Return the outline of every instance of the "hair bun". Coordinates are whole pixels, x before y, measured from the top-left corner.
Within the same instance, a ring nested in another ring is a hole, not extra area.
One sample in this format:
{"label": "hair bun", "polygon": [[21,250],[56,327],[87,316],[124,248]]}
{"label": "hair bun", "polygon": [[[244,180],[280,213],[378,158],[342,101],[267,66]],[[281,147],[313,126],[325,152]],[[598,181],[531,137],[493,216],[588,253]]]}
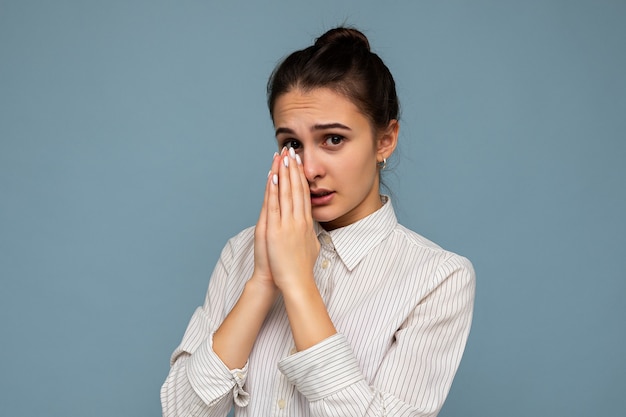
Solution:
{"label": "hair bun", "polygon": [[366,36],[357,29],[345,27],[340,27],[329,30],[316,40],[315,45],[318,47],[333,44],[348,44],[354,47],[360,47],[365,48],[369,53],[370,49],[370,45]]}

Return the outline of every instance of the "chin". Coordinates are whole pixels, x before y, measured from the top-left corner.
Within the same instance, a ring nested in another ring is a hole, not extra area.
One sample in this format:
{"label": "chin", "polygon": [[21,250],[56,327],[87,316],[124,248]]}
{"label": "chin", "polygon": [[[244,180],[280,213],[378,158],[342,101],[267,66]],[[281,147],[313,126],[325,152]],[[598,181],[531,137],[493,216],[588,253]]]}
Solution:
{"label": "chin", "polygon": [[329,210],[325,210],[324,206],[319,208],[314,208],[312,211],[312,218],[316,221],[320,223],[326,223],[331,222],[341,217],[339,214],[333,213]]}

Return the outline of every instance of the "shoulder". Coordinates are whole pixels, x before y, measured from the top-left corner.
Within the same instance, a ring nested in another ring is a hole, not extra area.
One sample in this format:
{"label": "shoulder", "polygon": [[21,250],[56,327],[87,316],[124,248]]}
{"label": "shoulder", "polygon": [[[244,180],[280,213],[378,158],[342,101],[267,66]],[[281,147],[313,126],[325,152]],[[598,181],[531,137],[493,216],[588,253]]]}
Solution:
{"label": "shoulder", "polygon": [[398,223],[392,232],[395,238],[404,241],[407,246],[415,249],[431,251],[436,252],[445,251],[439,245],[428,239],[416,232]]}
{"label": "shoulder", "polygon": [[246,245],[253,241],[254,239],[255,226],[251,226],[244,229],[229,239],[229,243],[237,246]]}
{"label": "shoulder", "polygon": [[244,229],[235,235],[229,238],[222,250],[221,256],[220,257],[222,261],[232,260],[244,256],[252,250],[254,245],[254,235],[255,227],[252,226]]}
{"label": "shoulder", "polygon": [[221,293],[228,288],[238,294],[242,291],[243,285],[252,272],[254,264],[254,227],[250,227],[245,229],[228,239],[222,250],[210,281],[210,289],[213,287],[222,287]]}
{"label": "shoulder", "polygon": [[456,272],[460,272],[464,275],[467,275],[469,279],[473,279],[474,275],[473,265],[469,259],[463,256],[443,248],[436,243],[428,239],[416,232],[398,223],[390,235],[391,243],[397,246],[399,251],[403,253],[406,258],[420,260],[419,264],[430,264],[433,269],[447,275]]}

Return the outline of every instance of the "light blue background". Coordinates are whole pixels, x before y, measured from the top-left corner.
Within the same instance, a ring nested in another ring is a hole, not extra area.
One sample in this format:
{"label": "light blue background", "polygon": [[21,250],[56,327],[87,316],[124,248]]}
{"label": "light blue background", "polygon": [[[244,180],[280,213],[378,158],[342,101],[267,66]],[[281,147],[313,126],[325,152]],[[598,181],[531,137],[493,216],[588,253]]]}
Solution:
{"label": "light blue background", "polygon": [[475,317],[465,356],[441,416],[620,416],[626,408],[626,264],[626,167],[626,1],[266,1],[0,1],[0,406],[5,416],[160,416],[159,389],[168,371],[168,361],[194,309],[202,301],[214,263],[227,238],[255,222],[274,144],[263,92],[268,74],[282,55],[307,45],[323,31],[344,21],[363,29],[396,77],[403,108],[400,154],[387,176],[402,223],[474,262],[478,277]]}

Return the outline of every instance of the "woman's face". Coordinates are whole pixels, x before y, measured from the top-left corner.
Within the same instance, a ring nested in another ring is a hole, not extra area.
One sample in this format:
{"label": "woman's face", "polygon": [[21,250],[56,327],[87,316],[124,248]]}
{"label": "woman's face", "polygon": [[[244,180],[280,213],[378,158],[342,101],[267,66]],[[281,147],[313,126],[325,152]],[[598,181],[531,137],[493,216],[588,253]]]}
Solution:
{"label": "woman's face", "polygon": [[380,208],[378,162],[390,156],[394,149],[397,141],[398,126],[396,121],[392,121],[388,130],[374,137],[375,131],[369,121],[349,99],[326,88],[318,88],[306,92],[296,89],[279,96],[275,103],[273,111],[278,147],[292,147],[300,155],[311,194],[312,216],[328,230],[348,225],[365,217]]}

